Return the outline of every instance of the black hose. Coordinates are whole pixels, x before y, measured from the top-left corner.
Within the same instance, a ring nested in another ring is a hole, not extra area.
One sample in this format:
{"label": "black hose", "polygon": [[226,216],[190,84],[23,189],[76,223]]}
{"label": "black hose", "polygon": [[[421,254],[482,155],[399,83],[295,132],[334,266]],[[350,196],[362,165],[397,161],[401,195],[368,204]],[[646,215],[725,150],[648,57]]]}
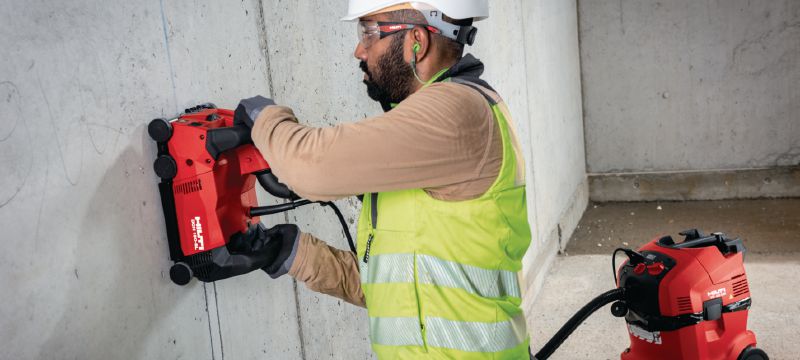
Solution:
{"label": "black hose", "polygon": [[311,204],[312,202],[308,200],[301,200],[297,201],[294,201],[282,204],[268,206],[254,207],[250,207],[250,217],[269,215],[288,211],[304,205]]}
{"label": "black hose", "polygon": [[[303,200],[292,201],[287,203],[269,206],[253,207],[250,208],[250,217],[269,215],[289,211],[301,206],[313,203],[312,201],[301,199]],[[345,219],[339,208],[332,202],[317,202],[323,206],[327,206],[331,207],[338,218],[348,242],[350,249],[353,253],[356,253],[356,248]]]}
{"label": "black hose", "polygon": [[322,205],[331,207],[334,212],[339,220],[343,231],[346,237],[351,251],[355,254],[356,252],[356,248],[351,235],[346,221],[343,215],[337,206],[332,202],[321,202]]}
{"label": "black hose", "polygon": [[606,292],[598,296],[584,306],[569,319],[561,328],[544,346],[533,358],[535,360],[544,360],[549,358],[556,349],[571,335],[574,330],[592,314],[599,309],[611,302],[624,299],[624,289],[618,288]]}

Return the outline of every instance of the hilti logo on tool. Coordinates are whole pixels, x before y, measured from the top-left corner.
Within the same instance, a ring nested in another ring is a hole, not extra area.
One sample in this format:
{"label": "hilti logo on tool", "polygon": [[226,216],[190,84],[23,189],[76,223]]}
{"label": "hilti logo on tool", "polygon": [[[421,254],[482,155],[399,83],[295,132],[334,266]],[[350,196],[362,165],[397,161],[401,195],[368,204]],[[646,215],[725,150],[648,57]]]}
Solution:
{"label": "hilti logo on tool", "polygon": [[721,288],[719,289],[707,292],[709,299],[713,299],[722,297],[726,295],[727,294],[726,289],[727,288]]}
{"label": "hilti logo on tool", "polygon": [[193,234],[194,246],[194,250],[204,250],[204,242],[202,226],[200,222],[200,216],[191,219],[191,226]]}

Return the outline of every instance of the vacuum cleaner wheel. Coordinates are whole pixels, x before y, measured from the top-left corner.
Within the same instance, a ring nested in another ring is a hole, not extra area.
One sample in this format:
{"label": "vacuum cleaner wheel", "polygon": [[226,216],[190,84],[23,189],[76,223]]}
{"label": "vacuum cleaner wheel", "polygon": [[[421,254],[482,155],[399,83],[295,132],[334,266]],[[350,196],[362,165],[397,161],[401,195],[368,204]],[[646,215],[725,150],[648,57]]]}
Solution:
{"label": "vacuum cleaner wheel", "polygon": [[741,354],[737,360],[769,360],[768,355],[762,350],[758,348],[752,347],[747,347]]}

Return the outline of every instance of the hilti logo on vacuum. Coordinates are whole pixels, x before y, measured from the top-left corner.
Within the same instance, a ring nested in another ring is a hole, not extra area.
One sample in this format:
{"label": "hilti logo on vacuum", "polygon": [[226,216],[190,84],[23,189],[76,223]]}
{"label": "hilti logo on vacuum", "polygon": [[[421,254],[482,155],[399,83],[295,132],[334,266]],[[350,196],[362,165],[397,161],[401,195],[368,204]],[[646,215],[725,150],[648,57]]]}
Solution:
{"label": "hilti logo on vacuum", "polygon": [[204,242],[202,226],[200,222],[200,216],[191,219],[191,226],[193,234],[194,246],[194,250],[204,250]]}
{"label": "hilti logo on vacuum", "polygon": [[707,292],[709,299],[713,299],[722,297],[726,295],[726,288],[721,288],[719,289]]}

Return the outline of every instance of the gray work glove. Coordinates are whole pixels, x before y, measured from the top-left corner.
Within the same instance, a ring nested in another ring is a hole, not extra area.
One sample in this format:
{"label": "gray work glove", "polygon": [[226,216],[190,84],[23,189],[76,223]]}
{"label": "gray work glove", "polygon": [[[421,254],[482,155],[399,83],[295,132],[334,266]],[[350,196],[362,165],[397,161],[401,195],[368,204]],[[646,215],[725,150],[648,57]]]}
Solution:
{"label": "gray work glove", "polygon": [[253,126],[260,112],[267,106],[276,105],[276,103],[271,99],[259,95],[257,96],[241,100],[234,113],[234,124],[237,125],[242,124],[252,129]]}
{"label": "gray work glove", "polygon": [[234,236],[227,245],[229,251],[233,254],[251,256],[262,259],[266,259],[262,268],[268,274],[274,279],[279,277],[287,273],[294,259],[300,231],[297,226],[293,224],[280,224],[265,230],[259,226],[259,230],[254,232],[248,236]]}

